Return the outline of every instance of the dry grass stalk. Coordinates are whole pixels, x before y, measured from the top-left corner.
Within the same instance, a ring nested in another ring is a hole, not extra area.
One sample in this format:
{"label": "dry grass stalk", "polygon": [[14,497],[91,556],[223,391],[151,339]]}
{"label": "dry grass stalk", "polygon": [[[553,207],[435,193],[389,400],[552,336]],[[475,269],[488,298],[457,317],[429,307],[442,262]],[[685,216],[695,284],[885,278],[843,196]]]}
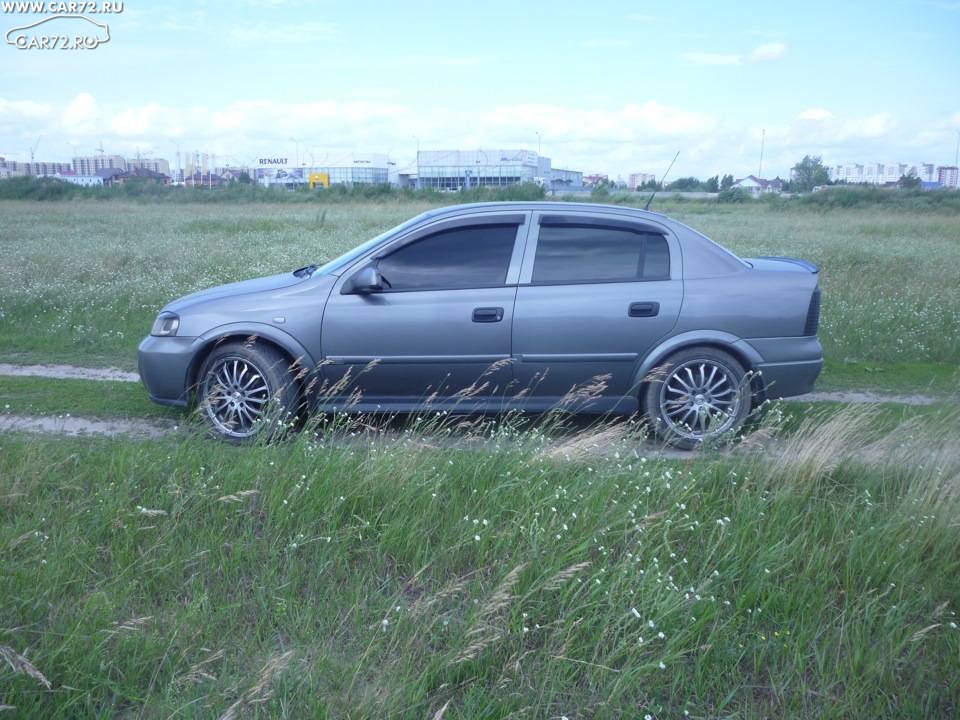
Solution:
{"label": "dry grass stalk", "polygon": [[432,720],[442,720],[443,717],[451,701],[449,700],[433,715]]}
{"label": "dry grass stalk", "polygon": [[174,684],[178,687],[181,688],[209,680],[216,680],[216,676],[203,669],[204,667],[221,659],[225,656],[225,652],[221,649],[204,659],[193,665],[188,672],[174,680]]}
{"label": "dry grass stalk", "polygon": [[930,625],[915,632],[911,637],[911,642],[917,642],[923,639],[927,633],[941,626],[941,623],[936,623]]}
{"label": "dry grass stalk", "polygon": [[586,561],[572,565],[567,568],[556,573],[543,587],[544,590],[554,590],[562,588],[569,580],[590,566],[590,561]]}
{"label": "dry grass stalk", "polygon": [[426,596],[418,598],[411,608],[411,612],[416,614],[444,601],[449,598],[459,594],[464,590],[468,583],[469,575],[457,580],[438,592],[428,597]]}
{"label": "dry grass stalk", "polygon": [[245,490],[235,493],[222,496],[218,499],[219,502],[234,503],[242,502],[245,498],[256,495],[260,492],[254,488],[249,490]]}
{"label": "dry grass stalk", "polygon": [[220,720],[236,720],[247,706],[264,703],[269,699],[272,693],[271,685],[276,676],[288,666],[294,654],[292,650],[270,658],[261,670],[257,682],[252,686],[220,716]]}
{"label": "dry grass stalk", "polygon": [[560,405],[561,407],[573,402],[580,401],[586,401],[599,398],[605,391],[612,376],[611,374],[601,374],[593,377],[589,382],[573,387],[561,398]]}
{"label": "dry grass stalk", "polygon": [[778,461],[793,481],[816,482],[830,474],[845,460],[852,456],[866,444],[866,435],[870,422],[877,414],[877,408],[868,407],[858,409],[850,408],[840,411],[825,419],[819,414],[805,419],[796,433],[784,442]]}
{"label": "dry grass stalk", "polygon": [[52,685],[48,679],[25,657],[8,646],[0,646],[0,655],[8,664],[15,674],[19,674],[26,675],[34,679],[46,689],[51,691]]}
{"label": "dry grass stalk", "polygon": [[479,385],[475,383],[454,393],[453,397],[460,399],[467,399],[472,397],[483,391],[489,386],[489,382],[484,382]]}
{"label": "dry grass stalk", "polygon": [[544,448],[540,453],[545,459],[554,460],[565,460],[572,461],[581,460],[594,454],[599,450],[604,450],[611,445],[624,439],[627,433],[627,427],[621,423],[578,434],[552,447]]}
{"label": "dry grass stalk", "polygon": [[471,660],[478,656],[488,647],[503,637],[504,631],[497,622],[500,612],[509,605],[514,598],[512,591],[517,582],[522,571],[526,567],[526,563],[521,563],[508,573],[500,584],[481,607],[473,626],[465,635],[470,638],[476,638],[452,661],[456,664]]}
{"label": "dry grass stalk", "polygon": [[134,632],[140,629],[144,626],[151,620],[153,616],[143,616],[138,618],[134,618],[121,622],[113,622],[113,629],[105,630],[109,637],[126,632]]}
{"label": "dry grass stalk", "polygon": [[149,517],[154,517],[167,516],[168,512],[164,510],[160,509],[156,509],[140,508],[140,514]]}

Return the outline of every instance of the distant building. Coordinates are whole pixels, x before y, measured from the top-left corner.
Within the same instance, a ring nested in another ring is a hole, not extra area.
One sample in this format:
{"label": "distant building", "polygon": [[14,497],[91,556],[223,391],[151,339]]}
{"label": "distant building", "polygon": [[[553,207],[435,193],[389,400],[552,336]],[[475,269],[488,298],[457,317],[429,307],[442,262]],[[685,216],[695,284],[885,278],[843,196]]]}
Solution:
{"label": "distant building", "polygon": [[216,173],[209,172],[201,172],[198,168],[190,175],[184,176],[183,185],[190,187],[218,187],[228,182],[221,176]]}
{"label": "distant building", "polygon": [[528,183],[536,183],[550,190],[579,189],[583,183],[583,177],[580,171],[552,168],[552,159],[524,149],[479,149],[468,151],[453,150],[421,151],[417,153],[417,177],[419,187],[450,191],[479,187],[497,187]]}
{"label": "distant building", "polygon": [[937,178],[934,165],[930,163],[856,163],[852,164],[841,164],[828,167],[828,177],[835,182],[854,184],[864,184],[883,185],[898,182],[902,176],[914,175],[923,182],[935,182]]}
{"label": "distant building", "polygon": [[19,162],[10,160],[0,157],[0,178],[7,178],[19,175],[21,174],[18,169]]}
{"label": "distant building", "polygon": [[118,168],[101,168],[93,174],[101,178],[101,184],[104,186],[109,186],[113,184],[117,176],[122,174],[126,171]]}
{"label": "distant building", "polygon": [[69,172],[72,168],[71,163],[59,162],[34,161],[19,164],[24,170],[23,174],[30,176],[37,176],[37,177],[58,175],[63,172]]}
{"label": "distant building", "polygon": [[130,182],[146,182],[156,184],[169,184],[170,178],[167,174],[144,168],[133,168],[121,173],[114,177],[114,183],[123,184]]}
{"label": "distant building", "polygon": [[388,184],[393,164],[385,154],[358,154],[335,159],[319,164],[312,162],[308,165],[298,166],[285,156],[271,156],[258,159],[254,174],[255,181],[262,185],[292,187],[307,185],[311,174],[327,174],[331,185],[342,184],[346,185],[365,184]]}
{"label": "distant building", "polygon": [[745,190],[754,196],[773,193],[778,194],[782,192],[783,186],[782,180],[778,177],[771,180],[760,178],[754,175],[748,175],[747,177],[737,180],[731,187]]}
{"label": "distant building", "polygon": [[123,171],[142,169],[170,176],[169,162],[161,158],[126,158],[122,156],[101,154],[92,156],[77,156],[72,159],[72,169],[75,174],[91,176],[104,169],[117,169]]}
{"label": "distant building", "polygon": [[54,176],[61,173],[68,172],[72,170],[70,163],[41,161],[21,162],[0,158],[0,178],[6,178],[20,176],[34,176],[38,177],[47,176]]}
{"label": "distant building", "polygon": [[117,169],[125,172],[128,168],[127,160],[121,156],[117,155],[96,155],[94,156],[80,156],[72,158],[72,169],[78,175],[96,175],[98,170],[109,169]]}
{"label": "distant building", "polygon": [[937,180],[943,188],[957,189],[960,185],[960,173],[957,166],[939,166],[937,169]]}
{"label": "distant building", "polygon": [[123,170],[116,168],[102,168],[94,174],[101,179],[101,184],[105,186],[118,185],[122,185],[131,182],[143,182],[157,184],[168,184],[170,181],[170,177],[162,173],[158,173],[151,170],[139,168],[128,170]]}
{"label": "distant building", "polygon": [[127,170],[133,170],[140,169],[147,170],[167,176],[171,176],[169,163],[166,159],[158,158],[136,158],[127,160]]}
{"label": "distant building", "polygon": [[628,177],[627,185],[629,190],[633,191],[647,183],[652,182],[656,183],[656,175],[647,173],[631,173]]}

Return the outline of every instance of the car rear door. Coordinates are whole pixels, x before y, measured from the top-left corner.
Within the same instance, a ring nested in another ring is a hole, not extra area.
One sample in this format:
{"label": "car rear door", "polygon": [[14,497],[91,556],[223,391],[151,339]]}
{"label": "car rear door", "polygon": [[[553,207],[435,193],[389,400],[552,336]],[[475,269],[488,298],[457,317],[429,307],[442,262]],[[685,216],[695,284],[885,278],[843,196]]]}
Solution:
{"label": "car rear door", "polygon": [[[528,212],[489,212],[438,221],[415,230],[349,268],[334,287],[324,313],[321,340],[325,361],[324,374],[339,398],[358,392],[363,408],[408,409],[427,401],[440,406],[452,403],[460,407],[480,405],[506,393],[513,378],[511,363],[511,331],[517,282],[529,218]],[[382,293],[359,294],[349,291],[351,277],[373,263],[386,281]]]}
{"label": "car rear door", "polygon": [[[681,257],[677,240],[664,225],[624,215],[569,211],[560,213],[534,212],[518,288],[512,333],[517,387],[529,389],[524,408],[541,409],[574,399],[581,409],[633,411],[637,405],[637,391],[633,381],[640,359],[676,325],[683,296]],[[569,395],[579,389],[580,395]]]}

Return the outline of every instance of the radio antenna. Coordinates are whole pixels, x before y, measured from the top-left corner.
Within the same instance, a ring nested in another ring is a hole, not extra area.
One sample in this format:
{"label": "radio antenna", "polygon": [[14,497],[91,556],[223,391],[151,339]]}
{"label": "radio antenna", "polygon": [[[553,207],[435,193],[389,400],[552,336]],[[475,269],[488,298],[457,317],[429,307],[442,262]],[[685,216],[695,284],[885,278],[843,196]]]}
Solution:
{"label": "radio antenna", "polygon": [[659,185],[656,186],[647,201],[644,207],[644,211],[649,210],[650,205],[656,194],[659,188],[662,184],[666,177],[669,173],[673,166],[680,153],[679,149],[668,167],[666,171],[663,175],[660,181]]}

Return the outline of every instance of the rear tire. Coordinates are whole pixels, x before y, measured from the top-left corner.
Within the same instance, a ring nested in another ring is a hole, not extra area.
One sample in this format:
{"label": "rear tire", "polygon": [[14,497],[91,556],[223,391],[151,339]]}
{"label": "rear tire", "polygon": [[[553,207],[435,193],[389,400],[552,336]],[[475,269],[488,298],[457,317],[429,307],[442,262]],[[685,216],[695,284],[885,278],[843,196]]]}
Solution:
{"label": "rear tire", "polygon": [[751,412],[753,395],[750,379],[742,364],[729,353],[712,347],[696,346],[675,352],[650,372],[641,398],[646,418],[657,437],[675,447],[692,450],[708,443],[732,436],[740,430]]}
{"label": "rear tire", "polygon": [[211,434],[219,439],[236,444],[249,443],[260,437],[281,434],[296,418],[299,402],[299,385],[291,373],[290,363],[286,356],[270,346],[247,343],[229,343],[216,348],[206,358],[198,374],[197,393],[199,412]]}

